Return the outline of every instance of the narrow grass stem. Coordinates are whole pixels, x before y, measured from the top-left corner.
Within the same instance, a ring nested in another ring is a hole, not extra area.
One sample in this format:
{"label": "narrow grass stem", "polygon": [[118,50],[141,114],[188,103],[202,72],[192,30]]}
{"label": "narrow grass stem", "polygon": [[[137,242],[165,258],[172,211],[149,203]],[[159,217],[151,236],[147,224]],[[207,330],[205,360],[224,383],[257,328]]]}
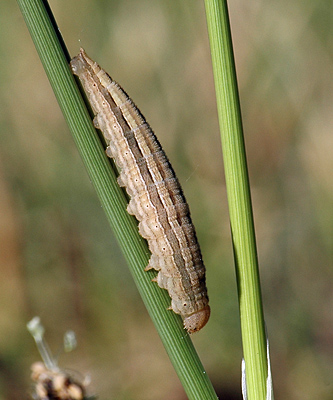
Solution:
{"label": "narrow grass stem", "polygon": [[267,363],[265,333],[259,276],[256,245],[250,191],[240,107],[229,20],[226,0],[205,0],[206,13],[210,42],[220,128],[230,216],[231,230],[237,277],[240,313],[243,347],[246,370],[247,391],[249,400],[264,400],[266,396]]}
{"label": "narrow grass stem", "polygon": [[190,338],[183,328],[180,317],[167,309],[171,301],[166,292],[150,281],[154,275],[153,271],[143,272],[150,255],[145,241],[139,236],[136,220],[126,212],[127,199],[116,181],[115,173],[101,143],[68,65],[70,58],[47,2],[42,0],[17,0],[47,75],[93,184],[112,228],[119,242],[139,291],[173,365],[189,399],[217,399],[216,394],[195,350]]}

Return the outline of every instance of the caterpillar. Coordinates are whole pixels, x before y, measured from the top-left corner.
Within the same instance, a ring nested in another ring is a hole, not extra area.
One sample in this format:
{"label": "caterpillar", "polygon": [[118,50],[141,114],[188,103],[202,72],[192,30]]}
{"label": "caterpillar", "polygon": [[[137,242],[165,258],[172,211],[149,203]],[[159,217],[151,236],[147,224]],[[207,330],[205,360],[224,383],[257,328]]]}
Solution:
{"label": "caterpillar", "polygon": [[107,143],[106,155],[114,159],[120,170],[118,184],[125,187],[130,199],[127,210],[139,220],[139,232],[147,241],[152,255],[145,270],[155,269],[158,273],[155,279],[160,288],[167,289],[171,299],[171,309],[182,317],[185,329],[190,333],[198,331],[207,323],[210,315],[206,285],[205,270],[200,249],[186,200],[177,178],[157,138],[141,113],[127,94],[98,64],[88,57],[84,50],[80,48],[80,53],[71,60],[70,64],[73,74],[77,75],[83,87],[95,116],[93,121],[95,127],[101,131]]}

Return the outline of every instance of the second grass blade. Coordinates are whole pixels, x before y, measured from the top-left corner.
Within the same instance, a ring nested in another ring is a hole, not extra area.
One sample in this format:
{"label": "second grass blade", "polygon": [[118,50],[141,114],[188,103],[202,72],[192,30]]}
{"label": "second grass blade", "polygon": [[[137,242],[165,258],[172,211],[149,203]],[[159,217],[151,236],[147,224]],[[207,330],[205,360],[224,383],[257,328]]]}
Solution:
{"label": "second grass blade", "polygon": [[247,391],[249,400],[264,400],[266,396],[267,362],[265,334],[255,236],[251,200],[239,99],[227,4],[227,0],[205,0],[207,22],[209,34],[220,128],[230,216],[231,229],[238,285],[240,314],[244,355],[246,366]]}

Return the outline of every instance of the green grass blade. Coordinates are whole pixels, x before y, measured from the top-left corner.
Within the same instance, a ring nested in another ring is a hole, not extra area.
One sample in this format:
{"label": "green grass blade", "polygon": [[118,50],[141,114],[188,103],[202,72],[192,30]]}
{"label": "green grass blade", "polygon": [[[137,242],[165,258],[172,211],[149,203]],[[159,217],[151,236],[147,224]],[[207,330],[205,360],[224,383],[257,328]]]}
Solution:
{"label": "green grass blade", "polygon": [[217,398],[211,383],[206,374],[190,338],[183,329],[180,317],[172,312],[166,310],[170,303],[167,293],[151,282],[154,272],[144,272],[144,268],[147,264],[150,255],[145,241],[139,236],[136,221],[126,211],[126,197],[116,182],[115,174],[108,159],[105,154],[104,149],[93,126],[89,115],[68,65],[69,56],[46,1],[38,0],[17,0],[24,18],[53,89],[96,191],[129,265],[131,272],[144,302],[189,399],[213,399]]}
{"label": "green grass blade", "polygon": [[265,334],[255,237],[250,191],[243,134],[236,76],[229,20],[226,1],[220,0],[205,0],[206,13],[210,42],[220,127],[229,207],[232,237],[237,275],[241,324],[244,357],[246,364],[247,391],[249,400],[264,400],[266,396],[267,363]]}

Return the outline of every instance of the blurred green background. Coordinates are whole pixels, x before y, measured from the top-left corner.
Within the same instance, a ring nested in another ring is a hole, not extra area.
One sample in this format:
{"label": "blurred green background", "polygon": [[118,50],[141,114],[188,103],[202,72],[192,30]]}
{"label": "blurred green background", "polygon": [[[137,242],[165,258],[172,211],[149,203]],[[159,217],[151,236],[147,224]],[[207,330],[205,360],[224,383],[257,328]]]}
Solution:
{"label": "blurred green background", "polygon": [[[27,399],[31,390],[29,365],[40,358],[25,325],[35,314],[40,316],[47,330],[46,338],[55,354],[61,353],[63,332],[74,328],[80,346],[72,354],[60,355],[59,364],[91,377],[91,391],[103,399],[187,399],[137,292],[125,262],[106,220],[60,111],[16,3],[4,0],[0,3],[0,127],[0,399]],[[329,1],[258,1],[249,2],[233,1],[229,6],[244,125],[258,248],[265,317],[270,340],[275,399],[333,399],[333,228],[333,138],[332,131],[333,3]],[[221,399],[240,399],[240,365],[242,354],[236,286],[213,81],[203,2],[191,0],[66,1],[54,0],[50,4],[70,53],[74,56],[81,46],[128,91],[156,132],[178,175],[189,202],[207,269],[207,282],[212,310],[211,322],[192,339]]]}

